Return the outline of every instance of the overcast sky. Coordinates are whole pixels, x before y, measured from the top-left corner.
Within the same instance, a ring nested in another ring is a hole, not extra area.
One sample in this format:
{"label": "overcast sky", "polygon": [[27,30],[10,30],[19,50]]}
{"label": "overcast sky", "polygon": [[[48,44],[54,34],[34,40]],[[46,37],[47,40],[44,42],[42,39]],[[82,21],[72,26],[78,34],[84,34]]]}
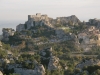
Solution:
{"label": "overcast sky", "polygon": [[30,13],[30,15],[38,13],[46,14],[50,17],[57,18],[55,17],[65,16],[76,15],[81,21],[86,20],[84,21],[88,21],[88,19],[92,18],[96,18],[100,19],[100,0],[0,0],[0,35],[1,33],[1,29],[4,27],[9,28],[11,27],[15,29],[16,25],[18,25],[20,23],[25,23],[23,22],[27,21],[27,15],[29,15]]}

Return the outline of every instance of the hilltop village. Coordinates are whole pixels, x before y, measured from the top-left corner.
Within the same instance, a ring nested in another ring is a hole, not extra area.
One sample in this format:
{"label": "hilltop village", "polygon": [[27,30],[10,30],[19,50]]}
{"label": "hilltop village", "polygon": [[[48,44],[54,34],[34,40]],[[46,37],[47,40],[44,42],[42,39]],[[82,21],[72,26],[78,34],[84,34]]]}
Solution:
{"label": "hilltop village", "polygon": [[[20,24],[16,26],[16,30],[15,30],[11,28],[3,28],[2,31],[3,33],[1,38],[0,36],[0,75],[99,75],[100,73],[100,27],[100,19],[95,19],[97,18],[91,19],[90,18],[88,22],[83,21],[82,23],[75,15],[73,15],[66,17],[58,17],[55,19],[52,18],[47,15],[41,15],[41,13],[36,13],[36,15],[28,15],[28,19],[24,24]],[[91,67],[91,72],[90,70]]]}

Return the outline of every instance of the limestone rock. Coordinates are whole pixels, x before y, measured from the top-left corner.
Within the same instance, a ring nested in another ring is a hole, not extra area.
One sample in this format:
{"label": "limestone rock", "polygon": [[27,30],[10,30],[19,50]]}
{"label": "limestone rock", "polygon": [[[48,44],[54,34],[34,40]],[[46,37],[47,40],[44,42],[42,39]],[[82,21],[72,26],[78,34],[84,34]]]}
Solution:
{"label": "limestone rock", "polygon": [[40,51],[41,60],[41,64],[48,66],[49,61],[51,56],[52,56],[52,48],[47,48]]}
{"label": "limestone rock", "polygon": [[55,57],[56,56],[51,56],[50,61],[49,59],[48,70],[54,70],[62,68],[61,67],[59,64],[59,58]]}
{"label": "limestone rock", "polygon": [[42,64],[38,64],[38,66],[37,64],[34,71],[36,72],[33,74],[38,75],[45,75],[45,69],[43,65]]}
{"label": "limestone rock", "polygon": [[48,66],[48,70],[54,70],[62,68],[61,67],[59,64],[59,58],[56,57],[52,55],[52,46],[51,48],[47,48],[45,49],[40,51],[41,59],[41,63],[47,66]]}
{"label": "limestone rock", "polygon": [[89,60],[85,60],[80,63],[76,66],[76,68],[80,68],[81,69],[85,67],[85,66],[89,66],[98,65],[100,66],[100,60],[95,60],[91,59]]}

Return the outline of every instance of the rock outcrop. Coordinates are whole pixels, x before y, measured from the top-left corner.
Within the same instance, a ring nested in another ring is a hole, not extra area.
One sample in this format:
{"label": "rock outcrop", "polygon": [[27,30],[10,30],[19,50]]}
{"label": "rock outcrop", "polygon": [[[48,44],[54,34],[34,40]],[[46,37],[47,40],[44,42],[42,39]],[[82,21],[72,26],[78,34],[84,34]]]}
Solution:
{"label": "rock outcrop", "polygon": [[82,31],[83,32],[78,33],[78,39],[80,43],[80,46],[83,50],[84,48],[85,53],[86,52],[90,51],[93,47],[94,46],[100,46],[100,32],[99,28],[98,28],[94,26],[88,26],[87,28]]}
{"label": "rock outcrop", "polygon": [[51,56],[52,56],[52,46],[51,48],[47,48],[40,51],[41,61],[42,64],[48,66],[49,61]]}
{"label": "rock outcrop", "polygon": [[59,17],[56,19],[65,24],[66,24],[70,22],[73,24],[71,25],[78,25],[78,23],[82,22],[74,15],[67,17]]}
{"label": "rock outcrop", "polygon": [[45,69],[43,65],[41,64],[37,64],[39,65],[36,65],[34,72],[35,72],[34,75],[45,75],[46,71],[45,73]]}
{"label": "rock outcrop", "polygon": [[100,60],[95,60],[91,59],[89,60],[85,60],[78,64],[76,67],[77,68],[81,69],[85,67],[86,66],[91,66],[96,65],[100,66]]}
{"label": "rock outcrop", "polygon": [[48,70],[54,70],[61,69],[61,67],[59,63],[59,58],[55,57],[56,56],[51,56],[50,61],[49,59]]}
{"label": "rock outcrop", "polygon": [[48,70],[54,70],[61,69],[61,67],[59,63],[59,58],[58,58],[54,56],[53,57],[52,50],[52,46],[51,48],[47,48],[43,50],[40,51],[41,58],[41,62],[42,64],[47,66],[48,68]]}

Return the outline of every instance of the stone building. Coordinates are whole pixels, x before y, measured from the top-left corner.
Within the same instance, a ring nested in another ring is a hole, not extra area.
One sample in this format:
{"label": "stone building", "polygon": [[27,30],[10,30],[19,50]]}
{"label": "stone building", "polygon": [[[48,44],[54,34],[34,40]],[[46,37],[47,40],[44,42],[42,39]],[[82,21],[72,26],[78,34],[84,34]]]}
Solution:
{"label": "stone building", "polygon": [[3,35],[3,39],[4,41],[8,41],[9,40],[9,36],[13,36],[15,32],[15,30],[11,28],[4,28],[2,29]]}

